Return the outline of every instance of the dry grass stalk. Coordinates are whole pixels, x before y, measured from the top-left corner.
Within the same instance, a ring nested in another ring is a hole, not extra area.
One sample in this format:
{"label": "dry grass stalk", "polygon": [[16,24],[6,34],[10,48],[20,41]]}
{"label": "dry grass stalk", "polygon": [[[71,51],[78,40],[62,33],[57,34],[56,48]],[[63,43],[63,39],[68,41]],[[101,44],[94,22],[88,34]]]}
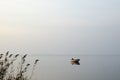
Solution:
{"label": "dry grass stalk", "polygon": [[[33,74],[33,71],[35,68],[35,66],[39,60],[37,58],[34,63],[35,64],[33,64],[33,69],[31,72],[31,76],[28,76],[24,74],[27,73],[29,65],[30,66],[32,66],[32,65],[28,64],[30,63],[25,63],[26,61],[27,54],[23,55],[25,56],[20,56],[19,54],[13,55],[15,54],[9,54],[9,50],[6,54],[0,54],[0,80],[30,80]],[[18,64],[17,68],[14,66],[14,64],[17,60],[19,62],[19,66]],[[16,73],[15,70],[16,69],[17,69],[17,71]]]}

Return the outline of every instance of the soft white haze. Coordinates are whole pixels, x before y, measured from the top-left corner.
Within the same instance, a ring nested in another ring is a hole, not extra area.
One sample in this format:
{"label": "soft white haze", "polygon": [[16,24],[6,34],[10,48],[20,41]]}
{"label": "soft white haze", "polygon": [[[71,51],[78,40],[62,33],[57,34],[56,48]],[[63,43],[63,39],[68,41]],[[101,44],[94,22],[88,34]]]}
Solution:
{"label": "soft white haze", "polygon": [[64,55],[68,54],[73,55],[77,54],[80,55],[120,55],[120,0],[0,0],[0,52],[5,52],[9,50],[10,51],[15,52],[44,55],[49,54]]}

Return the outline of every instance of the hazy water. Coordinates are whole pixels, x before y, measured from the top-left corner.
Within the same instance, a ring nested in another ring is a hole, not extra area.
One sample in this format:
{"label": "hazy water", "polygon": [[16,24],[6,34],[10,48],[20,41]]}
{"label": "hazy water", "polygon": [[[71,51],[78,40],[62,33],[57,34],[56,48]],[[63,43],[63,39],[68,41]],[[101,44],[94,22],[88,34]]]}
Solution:
{"label": "hazy water", "polygon": [[[120,56],[37,56],[35,57],[39,58],[40,62],[39,63],[36,67],[36,69],[34,75],[33,80],[120,80]],[[73,57],[80,58],[80,65],[73,65],[70,63],[70,59]]]}

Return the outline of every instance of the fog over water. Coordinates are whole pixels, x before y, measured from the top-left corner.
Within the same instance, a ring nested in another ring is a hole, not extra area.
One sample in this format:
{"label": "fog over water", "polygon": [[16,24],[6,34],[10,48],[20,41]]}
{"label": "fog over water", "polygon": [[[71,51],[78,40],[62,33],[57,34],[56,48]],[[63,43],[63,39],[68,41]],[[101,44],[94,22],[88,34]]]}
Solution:
{"label": "fog over water", "polygon": [[120,2],[119,0],[0,0],[0,52],[3,53],[9,50],[10,51],[14,53],[26,53],[30,54],[49,55],[53,55],[51,54],[58,55],[110,55],[120,55],[120,8],[119,10],[120,4],[119,6]]}
{"label": "fog over water", "polygon": [[[120,56],[39,56],[39,58],[40,62],[38,63],[34,72],[33,80],[120,80],[120,68],[119,70],[120,64]],[[76,65],[74,64],[72,65],[70,61],[71,57],[78,58],[80,58],[80,65]],[[38,59],[38,56],[34,57],[36,58],[37,57]]]}
{"label": "fog over water", "polygon": [[[8,50],[10,54],[28,54],[27,58],[25,62],[31,63],[34,64],[34,60],[39,59],[39,61],[35,68],[33,76],[32,80],[120,80],[120,0],[0,0],[0,52],[1,56],[7,52]],[[78,63],[71,62],[71,58],[81,59]],[[30,71],[34,68],[30,67],[28,72],[24,75],[30,75]],[[0,61],[7,60],[5,56],[5,59]],[[14,65],[17,66],[18,62]]]}

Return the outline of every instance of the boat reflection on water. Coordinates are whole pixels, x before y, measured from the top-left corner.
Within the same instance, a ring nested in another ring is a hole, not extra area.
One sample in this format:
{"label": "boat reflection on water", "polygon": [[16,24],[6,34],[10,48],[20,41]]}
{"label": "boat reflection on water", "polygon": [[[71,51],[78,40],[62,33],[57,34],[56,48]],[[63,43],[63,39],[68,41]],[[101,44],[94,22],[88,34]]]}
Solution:
{"label": "boat reflection on water", "polygon": [[80,62],[79,64],[80,59],[76,59],[72,58],[70,62],[71,62],[72,65],[80,65]]}
{"label": "boat reflection on water", "polygon": [[80,63],[79,62],[75,62],[71,61],[71,64],[74,65],[80,65]]}

